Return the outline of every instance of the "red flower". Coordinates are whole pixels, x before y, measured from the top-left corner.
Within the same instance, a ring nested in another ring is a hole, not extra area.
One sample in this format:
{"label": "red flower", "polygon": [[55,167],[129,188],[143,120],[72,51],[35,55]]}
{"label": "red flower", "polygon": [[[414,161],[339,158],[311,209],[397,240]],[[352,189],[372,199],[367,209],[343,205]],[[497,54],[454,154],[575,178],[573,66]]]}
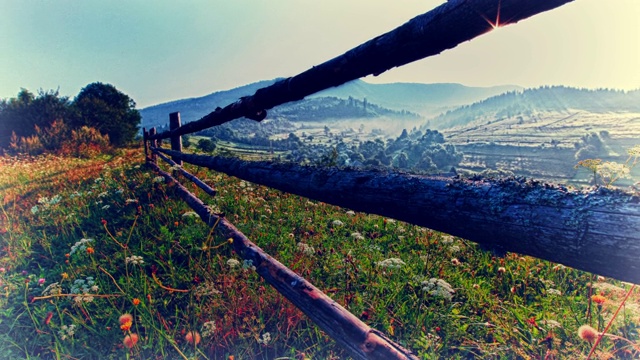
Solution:
{"label": "red flower", "polygon": [[101,222],[103,226],[106,226],[107,222],[105,219],[102,219]]}

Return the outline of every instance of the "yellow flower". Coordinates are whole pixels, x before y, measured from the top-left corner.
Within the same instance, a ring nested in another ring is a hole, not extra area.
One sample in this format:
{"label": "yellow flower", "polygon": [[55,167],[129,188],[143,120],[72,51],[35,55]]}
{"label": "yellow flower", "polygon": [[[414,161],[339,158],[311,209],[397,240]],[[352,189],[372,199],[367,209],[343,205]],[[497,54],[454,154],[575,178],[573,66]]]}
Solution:
{"label": "yellow flower", "polygon": [[64,272],[61,274],[62,279],[68,279],[69,277],[68,273]]}
{"label": "yellow flower", "polygon": [[606,301],[606,299],[604,296],[597,294],[591,297],[591,300],[597,304],[598,306],[602,306]]}

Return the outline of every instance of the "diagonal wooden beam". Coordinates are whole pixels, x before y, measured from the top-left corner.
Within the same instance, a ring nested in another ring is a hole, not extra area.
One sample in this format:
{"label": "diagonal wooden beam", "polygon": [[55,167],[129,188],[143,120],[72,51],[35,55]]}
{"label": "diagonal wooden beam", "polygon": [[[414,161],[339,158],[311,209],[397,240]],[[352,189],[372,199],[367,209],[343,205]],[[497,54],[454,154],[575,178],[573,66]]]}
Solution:
{"label": "diagonal wooden beam", "polygon": [[254,95],[245,97],[223,108],[219,108],[200,119],[182,126],[178,129],[149,136],[148,139],[162,139],[195,132],[242,117],[260,121],[266,117],[266,110],[288,102],[300,100],[309,95],[369,75],[378,75],[390,69],[430,56],[438,54],[492,30],[496,27],[508,25],[568,3],[574,0],[450,0],[440,6],[422,15],[416,17],[396,29],[372,39],[333,59],[327,61],[295,76],[279,81],[272,85],[258,90]]}

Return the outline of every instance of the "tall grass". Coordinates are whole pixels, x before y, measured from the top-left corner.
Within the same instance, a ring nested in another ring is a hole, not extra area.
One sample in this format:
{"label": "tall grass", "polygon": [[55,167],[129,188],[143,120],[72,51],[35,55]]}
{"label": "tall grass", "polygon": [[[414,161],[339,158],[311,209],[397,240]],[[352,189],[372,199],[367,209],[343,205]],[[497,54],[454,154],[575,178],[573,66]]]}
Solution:
{"label": "tall grass", "polygon": [[[0,159],[0,354],[9,358],[162,358],[261,359],[344,358],[348,355],[292,305],[269,286],[213,230],[207,227],[185,204],[174,197],[172,187],[146,169],[137,149],[86,160],[50,156],[24,159],[8,158]],[[597,357],[632,358],[639,356],[640,295],[633,291],[615,318],[630,285],[513,253],[500,258],[467,241],[416,226],[308,200],[206,170],[187,166],[189,170],[219,190],[213,199],[193,186],[192,190],[217,212],[224,213],[238,228],[270,254],[314,284],[367,323],[414,351],[422,358],[577,358],[587,356],[595,341],[578,337],[578,328],[590,324],[598,333],[610,326],[595,350]]]}

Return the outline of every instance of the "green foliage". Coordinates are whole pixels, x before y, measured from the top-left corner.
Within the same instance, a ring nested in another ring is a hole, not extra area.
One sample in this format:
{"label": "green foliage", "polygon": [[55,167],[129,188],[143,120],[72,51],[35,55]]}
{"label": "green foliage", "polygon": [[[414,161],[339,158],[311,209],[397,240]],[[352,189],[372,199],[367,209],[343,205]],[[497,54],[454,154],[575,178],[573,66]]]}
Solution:
{"label": "green foliage", "polygon": [[206,152],[212,152],[216,147],[215,143],[212,140],[208,139],[200,139],[198,142],[198,148],[203,151]]}
{"label": "green foliage", "polygon": [[76,113],[73,122],[75,128],[86,126],[95,128],[103,134],[108,135],[112,144],[116,146],[121,146],[133,140],[137,134],[141,119],[139,112],[135,108],[135,102],[127,95],[119,91],[113,85],[96,82],[85,86],[76,97],[73,104]]}
{"label": "green foliage", "polygon": [[68,119],[70,115],[70,103],[67,97],[60,97],[58,91],[47,91],[39,90],[37,96],[25,89],[21,89],[16,98],[0,101],[0,148],[8,148],[12,132],[16,134],[17,138],[23,137],[28,138],[36,134],[36,128],[42,130],[46,129],[57,121],[63,121]]}

